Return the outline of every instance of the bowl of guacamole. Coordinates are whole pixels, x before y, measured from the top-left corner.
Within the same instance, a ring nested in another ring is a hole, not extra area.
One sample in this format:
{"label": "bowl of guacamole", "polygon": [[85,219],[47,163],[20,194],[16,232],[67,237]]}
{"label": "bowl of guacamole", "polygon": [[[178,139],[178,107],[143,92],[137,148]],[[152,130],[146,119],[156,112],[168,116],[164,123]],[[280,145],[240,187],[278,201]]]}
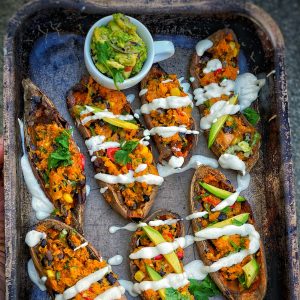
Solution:
{"label": "bowl of guacamole", "polygon": [[103,18],[94,24],[88,33],[85,43],[85,62],[88,70],[97,82],[109,88],[116,89],[123,89],[128,88],[138,83],[147,73],[151,67],[154,55],[153,42],[151,35],[145,26],[134,18],[128,17],[121,13],[117,13],[110,16]]}

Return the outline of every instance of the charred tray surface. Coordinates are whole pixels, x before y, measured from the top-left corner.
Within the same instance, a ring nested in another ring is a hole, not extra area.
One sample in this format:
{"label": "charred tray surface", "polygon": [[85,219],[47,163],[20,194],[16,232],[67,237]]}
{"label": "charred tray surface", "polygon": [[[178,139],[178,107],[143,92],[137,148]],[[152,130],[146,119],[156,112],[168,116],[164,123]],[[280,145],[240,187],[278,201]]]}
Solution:
{"label": "charred tray surface", "polygon": [[[189,60],[197,41],[206,37],[217,30],[226,27],[233,29],[237,36],[243,53],[242,72],[248,70],[262,77],[275,68],[276,74],[268,78],[257,105],[261,116],[259,131],[263,134],[259,161],[252,171],[252,179],[250,187],[245,194],[251,205],[265,246],[268,272],[268,287],[266,299],[296,299],[300,293],[299,284],[298,249],[296,234],[296,219],[288,112],[287,92],[284,59],[284,46],[282,36],[277,26],[271,18],[254,5],[214,0],[199,2],[177,2],[172,5],[165,5],[156,0],[150,3],[143,1],[137,5],[128,1],[121,4],[117,1],[110,1],[109,5],[84,1],[78,2],[65,0],[63,1],[33,1],[17,13],[9,23],[5,44],[4,93],[5,164],[4,168],[5,186],[6,258],[7,298],[12,299],[47,299],[47,295],[33,286],[27,274],[26,265],[29,258],[29,252],[24,242],[26,232],[37,223],[32,210],[28,193],[23,180],[20,165],[20,159],[22,151],[17,120],[24,113],[23,93],[21,82],[23,78],[29,77],[52,99],[64,118],[74,126],[65,103],[66,92],[78,81],[85,72],[83,57],[83,47],[84,37],[91,25],[103,16],[119,11],[137,18],[149,28],[155,39],[170,39],[175,43],[176,53],[174,57],[162,63],[162,67],[169,73],[175,73],[188,79]],[[88,163],[86,170],[87,180],[92,189],[91,193],[87,199],[84,230],[87,238],[98,249],[105,249],[104,258],[108,258],[116,254],[122,254],[125,258],[122,266],[114,267],[114,271],[129,280],[128,243],[130,232],[122,232],[112,235],[108,235],[108,226],[126,224],[103,200],[93,176],[92,164]],[[164,185],[160,189],[152,211],[160,207],[170,209],[185,217],[188,213],[188,189],[194,171],[188,171],[182,176],[175,175],[166,178]],[[205,139],[201,136],[195,153],[214,157],[207,149]],[[75,130],[74,137],[83,152],[88,156],[79,133]],[[196,257],[192,247],[186,251],[185,263]],[[233,172],[224,172],[227,177],[235,184],[235,176]],[[195,120],[199,122],[199,113],[194,109]],[[139,92],[136,87],[125,94]],[[136,96],[135,104],[138,108],[140,103]],[[188,233],[192,230],[186,225]],[[275,114],[276,118],[269,120]]]}

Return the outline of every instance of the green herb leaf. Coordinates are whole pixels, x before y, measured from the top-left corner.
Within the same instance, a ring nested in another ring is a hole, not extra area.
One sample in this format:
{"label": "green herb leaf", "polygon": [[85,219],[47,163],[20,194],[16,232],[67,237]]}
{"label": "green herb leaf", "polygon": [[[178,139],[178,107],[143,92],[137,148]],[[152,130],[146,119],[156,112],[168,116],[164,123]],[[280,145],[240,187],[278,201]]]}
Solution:
{"label": "green herb leaf", "polygon": [[259,121],[260,119],[260,115],[252,108],[249,107],[247,108],[243,111],[243,114],[252,125],[256,125]]}
{"label": "green herb leaf", "polygon": [[56,274],[56,280],[60,280],[61,276],[61,272],[57,271]]}
{"label": "green herb leaf", "polygon": [[230,243],[232,247],[233,247],[236,252],[238,252],[240,249],[240,247],[234,243],[234,242],[230,240]]}
{"label": "green herb leaf", "polygon": [[210,276],[207,276],[204,280],[200,281],[193,279],[189,279],[190,283],[189,289],[190,291],[194,296],[196,300],[208,300],[209,298],[220,294],[220,292],[218,288],[215,283],[211,280]]}
{"label": "green herb leaf", "polygon": [[177,290],[173,288],[166,288],[165,290],[165,294],[166,300],[187,300],[190,298],[186,295],[183,295]]}
{"label": "green herb leaf", "polygon": [[67,235],[68,233],[66,229],[64,229],[60,232],[59,237],[59,239],[64,239]]}
{"label": "green herb leaf", "polygon": [[239,277],[238,278],[240,284],[244,287],[246,287],[246,281],[244,273],[243,275],[242,275]]}
{"label": "green herb leaf", "polygon": [[115,152],[115,153],[114,157],[116,162],[121,165],[125,165],[131,161],[129,155],[137,146],[139,142],[140,141],[126,141],[121,145],[121,149]]}
{"label": "green herb leaf", "polygon": [[50,170],[54,168],[56,168],[60,166],[68,166],[72,164],[71,155],[70,151],[69,150],[69,140],[71,133],[69,130],[65,130],[55,139],[55,143],[57,147],[57,149],[50,154],[48,158],[48,169]]}

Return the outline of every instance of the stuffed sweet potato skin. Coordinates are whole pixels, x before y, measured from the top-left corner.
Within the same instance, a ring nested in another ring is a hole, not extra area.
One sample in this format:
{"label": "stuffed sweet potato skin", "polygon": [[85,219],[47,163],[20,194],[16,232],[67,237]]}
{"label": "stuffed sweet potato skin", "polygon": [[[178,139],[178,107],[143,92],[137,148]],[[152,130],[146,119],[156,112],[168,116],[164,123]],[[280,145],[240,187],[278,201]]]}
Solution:
{"label": "stuffed sweet potato skin", "polygon": [[[190,68],[190,75],[196,79],[191,83],[193,90],[197,89],[202,87],[200,83],[201,79],[201,75],[203,75],[203,63],[204,65],[203,57],[205,57],[205,53],[202,57],[198,56],[196,52],[194,52],[191,59]],[[234,41],[238,46],[238,41],[235,33],[230,29],[226,28],[217,31],[211,35],[207,38],[215,44],[222,39],[227,35],[231,35]],[[260,138],[255,145],[252,150],[252,155],[244,161],[245,163],[247,172],[249,173],[259,159],[259,151],[261,143]],[[216,140],[211,147],[211,151],[219,158],[224,152],[221,145]],[[236,116],[241,119],[241,120],[245,126],[253,130],[256,130],[248,121],[242,113],[237,113]],[[198,106],[201,116],[206,108],[204,104]],[[235,80],[238,73],[237,70],[232,72],[230,79]],[[204,130],[204,134],[207,140],[209,135],[209,130]],[[236,64],[237,64],[237,59],[235,60]]]}
{"label": "stuffed sweet potato skin", "polygon": [[[162,163],[162,161],[168,161],[172,155],[174,155],[173,151],[169,145],[164,145],[162,142],[162,138],[158,135],[154,135],[153,138],[159,153],[159,162]],[[154,64],[145,78],[141,82],[140,86],[141,90],[146,89],[149,81],[155,79],[163,77],[168,75],[160,66],[159,64]],[[189,147],[186,152],[187,152],[184,162],[185,163],[188,161],[194,148],[196,147],[198,140],[198,135],[190,134],[192,135],[187,135],[187,138]],[[146,125],[149,130],[156,126],[153,125],[153,119],[150,114],[144,114],[143,117],[145,121]],[[193,117],[191,115],[190,119],[191,125],[190,130],[197,130],[198,126]],[[146,98],[146,93],[140,97],[142,104],[147,104],[149,103]]]}
{"label": "stuffed sweet potato skin", "polygon": [[[164,209],[159,209],[146,218],[143,222],[148,223],[151,221],[156,220],[165,219],[166,216],[171,219],[179,219],[180,221],[176,222],[177,228],[177,233],[175,237],[176,238],[180,237],[184,237],[185,233],[185,231],[183,221],[181,221],[181,218],[178,214]],[[137,236],[134,235],[136,234],[133,234],[130,241],[130,253],[132,253],[136,247],[138,240]],[[133,260],[130,260],[130,269],[133,282],[135,282],[134,274],[138,271],[138,267],[134,264]],[[149,298],[145,297],[144,293],[143,293],[139,296],[144,300],[150,300]]]}
{"label": "stuffed sweet potato skin", "polygon": [[[123,217],[134,221],[138,221],[142,219],[147,216],[153,204],[158,190],[158,186],[153,186],[151,195],[149,197],[149,201],[144,203],[142,208],[142,212],[138,213],[134,210],[132,210],[125,205],[123,199],[120,189],[118,184],[111,184],[98,180],[97,181],[100,187],[106,189],[102,195],[107,203],[118,213]],[[81,122],[80,119],[75,116],[73,109],[76,105],[76,93],[87,93],[87,86],[89,81],[89,77],[83,77],[80,82],[75,85],[67,94],[67,105],[70,113],[74,120],[76,125],[80,132],[85,141],[86,140],[92,137],[90,130],[85,127]],[[93,163],[94,169],[96,173],[101,172],[101,165],[103,164],[96,159]],[[129,103],[126,103],[126,106],[133,116],[132,108],[131,110]],[[141,127],[140,134],[142,139],[142,133],[143,131]],[[151,153],[151,147],[149,144],[148,148]]]}
{"label": "stuffed sweet potato skin", "polygon": [[[56,220],[47,220],[39,223],[36,227],[39,231],[46,231],[49,229],[54,229],[59,231],[66,230],[69,232],[74,231],[74,229],[66,224]],[[30,247],[30,254],[35,267],[40,277],[47,276],[38,256],[39,252],[38,248],[41,247],[39,243],[36,247]],[[101,253],[96,250],[90,243],[85,247],[87,247],[90,258],[101,261],[102,257]],[[56,293],[51,286],[47,280],[45,283],[48,292],[53,300],[55,299],[55,295]],[[88,241],[80,234],[76,233],[77,236],[81,243],[82,244]],[[127,299],[125,295],[122,295],[121,300],[125,300]],[[115,286],[119,286],[119,282],[115,282]]]}
{"label": "stuffed sweet potato skin", "polygon": [[[43,124],[45,125],[53,123],[63,129],[69,130],[70,128],[67,122],[59,113],[50,99],[29,79],[26,79],[22,82],[24,90],[24,100],[25,106],[24,121],[25,144],[28,152],[29,160],[31,167],[36,178],[49,200],[53,203],[56,209],[60,210],[57,203],[59,201],[52,201],[51,196],[45,186],[45,182],[41,175],[40,175],[34,162],[34,158],[31,152],[35,147],[32,137],[29,133],[31,128],[33,128],[39,124]],[[71,225],[77,230],[82,233],[83,232],[84,212],[86,197],[85,175],[83,169],[82,173],[84,179],[77,183],[77,190],[73,196],[75,203],[74,208],[71,209]],[[77,147],[72,137],[69,140]],[[59,219],[63,220],[63,216]]]}
{"label": "stuffed sweet potato skin", "polygon": [[[220,272],[210,273],[211,278],[212,278],[226,298],[232,300],[256,300],[263,299],[265,295],[267,286],[267,271],[264,250],[262,241],[260,239],[260,248],[257,257],[260,268],[259,278],[253,283],[249,289],[240,290],[238,284],[236,284],[236,280],[232,282],[225,279]],[[198,182],[203,180],[207,177],[214,177],[215,181],[219,182],[222,186],[222,188],[233,193],[235,191],[234,187],[230,184],[225,176],[219,171],[207,166],[200,166],[195,172],[191,182],[190,193],[190,210],[192,214],[200,210],[197,208],[198,204],[195,199],[200,186]],[[196,243],[200,258],[204,263],[206,265],[211,265],[212,261],[207,258],[206,254],[211,248],[210,241],[200,241]],[[250,222],[255,226],[252,212],[249,203],[246,201],[242,203],[241,213],[250,213]],[[201,230],[201,226],[198,219],[192,219],[192,225],[194,232]]]}

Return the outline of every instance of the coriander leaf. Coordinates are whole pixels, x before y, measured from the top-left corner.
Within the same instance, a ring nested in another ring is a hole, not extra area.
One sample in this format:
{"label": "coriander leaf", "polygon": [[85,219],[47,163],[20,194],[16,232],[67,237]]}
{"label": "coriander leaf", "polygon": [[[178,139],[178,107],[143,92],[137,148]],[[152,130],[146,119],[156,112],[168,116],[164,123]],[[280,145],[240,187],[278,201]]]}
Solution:
{"label": "coriander leaf", "polygon": [[129,156],[130,153],[124,150],[118,150],[117,152],[116,150],[114,157],[116,162],[121,165],[125,165],[131,161],[131,160]]}
{"label": "coriander leaf", "polygon": [[238,252],[240,248],[239,246],[234,243],[234,242],[230,240],[230,243],[232,247],[233,247],[236,252]]}
{"label": "coriander leaf", "polygon": [[208,300],[208,297],[212,297],[220,294],[220,292],[218,288],[215,283],[211,280],[210,276],[207,276],[204,280],[200,281],[193,279],[189,279],[190,283],[189,289],[191,293],[195,296],[195,300]]}
{"label": "coriander leaf", "polygon": [[137,146],[139,142],[140,141],[127,141],[121,145],[121,149],[126,151],[128,152],[132,152]]}
{"label": "coriander leaf", "polygon": [[260,119],[260,115],[252,108],[249,107],[247,108],[243,111],[243,114],[252,125],[256,125],[259,121]]}
{"label": "coriander leaf", "polygon": [[182,295],[180,292],[173,288],[166,288],[165,291],[165,299],[168,300],[187,300],[190,298],[186,295]]}

